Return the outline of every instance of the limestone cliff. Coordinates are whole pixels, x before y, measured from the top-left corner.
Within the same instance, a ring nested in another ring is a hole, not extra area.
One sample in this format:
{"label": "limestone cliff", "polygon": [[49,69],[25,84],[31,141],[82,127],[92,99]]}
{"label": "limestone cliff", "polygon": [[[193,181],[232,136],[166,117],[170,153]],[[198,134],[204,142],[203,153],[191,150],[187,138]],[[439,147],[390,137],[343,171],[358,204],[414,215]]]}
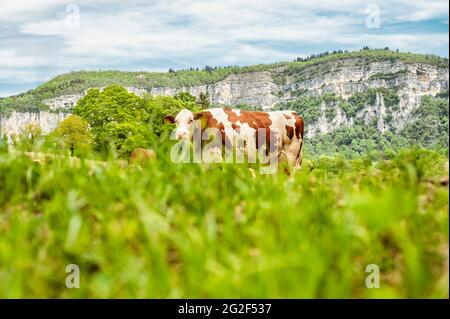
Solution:
{"label": "limestone cliff", "polygon": [[[234,105],[245,104],[270,109],[277,105],[289,102],[303,96],[320,96],[326,94],[332,94],[344,100],[349,99],[352,95],[372,89],[384,88],[395,91],[398,98],[398,105],[389,111],[389,120],[387,123],[387,110],[383,93],[377,93],[375,103],[365,105],[351,118],[340,108],[339,104],[332,105],[333,117],[325,116],[327,106],[321,105],[319,118],[315,122],[306,123],[307,135],[312,136],[329,132],[340,126],[351,126],[357,120],[367,123],[375,119],[380,132],[403,127],[408,120],[412,111],[420,105],[421,97],[425,95],[433,96],[448,89],[448,68],[424,63],[407,63],[399,60],[369,61],[362,58],[347,58],[297,67],[287,65],[260,72],[245,72],[229,75],[222,80],[215,83],[188,87],[156,87],[148,88],[126,87],[129,91],[139,95],[146,93],[154,95],[173,95],[182,91],[187,91],[197,97],[201,92],[208,93],[212,105]],[[40,125],[43,131],[47,133],[57,126],[58,122],[67,116],[86,91],[82,93],[65,95],[41,101],[50,109],[36,113],[24,113],[14,112],[8,116],[0,116],[0,128],[2,133],[17,134],[28,123],[34,122]]]}

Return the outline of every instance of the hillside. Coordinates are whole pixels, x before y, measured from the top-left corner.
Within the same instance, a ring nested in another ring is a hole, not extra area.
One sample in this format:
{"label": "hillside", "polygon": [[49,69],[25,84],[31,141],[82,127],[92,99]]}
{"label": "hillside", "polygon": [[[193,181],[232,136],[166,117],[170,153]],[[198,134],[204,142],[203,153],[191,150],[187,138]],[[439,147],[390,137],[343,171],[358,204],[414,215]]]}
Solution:
{"label": "hillside", "polygon": [[[38,122],[45,133],[51,131],[68,113],[89,88],[118,84],[139,95],[172,95],[185,90],[197,97],[201,92],[207,93],[212,105],[230,105],[238,107],[259,107],[265,109],[295,109],[305,118],[307,135],[311,142],[310,150],[314,153],[347,149],[349,153],[363,153],[368,150],[366,144],[406,146],[416,141],[423,146],[433,148],[448,147],[448,134],[443,133],[448,127],[448,59],[436,56],[380,50],[364,50],[354,52],[338,52],[323,54],[290,62],[242,67],[237,66],[173,71],[162,73],[151,72],[87,71],[73,72],[59,76],[35,89],[16,96],[0,99],[0,131],[9,135],[19,133],[26,123]],[[341,136],[354,136],[349,139]]]}

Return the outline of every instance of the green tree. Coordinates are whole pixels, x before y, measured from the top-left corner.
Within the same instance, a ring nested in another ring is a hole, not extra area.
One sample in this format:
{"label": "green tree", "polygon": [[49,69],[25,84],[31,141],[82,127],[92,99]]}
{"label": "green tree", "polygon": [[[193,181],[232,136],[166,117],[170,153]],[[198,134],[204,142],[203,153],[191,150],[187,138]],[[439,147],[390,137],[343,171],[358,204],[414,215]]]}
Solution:
{"label": "green tree", "polygon": [[210,101],[207,93],[205,93],[201,92],[197,100],[197,103],[201,109],[206,109],[210,107]]}
{"label": "green tree", "polygon": [[142,111],[145,110],[144,100],[132,93],[130,93],[123,87],[116,85],[112,85],[105,88],[101,93],[99,89],[92,89],[88,91],[87,95],[80,100],[74,109],[73,113],[82,117],[88,121],[94,132],[110,122],[122,122],[138,120],[142,119],[143,113]]}
{"label": "green tree", "polygon": [[73,112],[87,121],[91,127],[94,143],[94,149],[105,157],[112,151],[121,157],[128,157],[134,148],[140,147],[149,148],[155,143],[164,131],[168,131],[171,127],[164,125],[163,117],[168,114],[174,115],[185,108],[195,111],[199,110],[194,97],[185,91],[173,97],[144,95],[144,97],[139,97],[123,88],[117,85],[111,85],[102,91],[95,89],[89,90],[86,96],[79,101]]}
{"label": "green tree", "polygon": [[75,115],[71,115],[64,120],[63,120],[53,132],[49,134],[49,139],[54,142],[57,146],[70,151],[70,155],[85,155],[90,149],[92,145],[92,134],[91,134],[88,122],[79,116]]}
{"label": "green tree", "polygon": [[194,104],[196,103],[196,99],[193,95],[188,92],[180,92],[174,96],[174,98],[186,104],[194,103]]}
{"label": "green tree", "polygon": [[142,123],[129,121],[120,123],[114,122],[108,123],[99,133],[97,138],[101,141],[103,145],[110,147],[105,151],[114,150],[120,158],[128,158],[133,150],[139,147],[150,147],[151,136],[147,126]]}
{"label": "green tree", "polygon": [[[105,157],[110,151],[113,145],[119,156],[126,157],[130,154],[134,147],[147,147],[148,145],[142,136],[138,138],[133,135],[141,134],[149,120],[149,110],[145,100],[128,91],[123,87],[116,85],[107,86],[103,91],[96,89],[89,90],[86,96],[82,98],[74,109],[74,114],[78,115],[83,118],[89,123],[93,137],[94,149]],[[139,141],[139,143],[132,144],[131,141]],[[123,148],[125,144],[127,147]]]}
{"label": "green tree", "polygon": [[163,119],[165,115],[170,114],[175,115],[185,108],[193,112],[196,112],[200,110],[200,108],[195,101],[195,96],[193,103],[191,99],[183,99],[166,96],[156,96],[148,98],[147,103],[147,107],[149,111],[149,122],[151,125],[151,129],[154,134],[159,137],[164,132],[168,132],[172,127],[164,124],[164,120]]}

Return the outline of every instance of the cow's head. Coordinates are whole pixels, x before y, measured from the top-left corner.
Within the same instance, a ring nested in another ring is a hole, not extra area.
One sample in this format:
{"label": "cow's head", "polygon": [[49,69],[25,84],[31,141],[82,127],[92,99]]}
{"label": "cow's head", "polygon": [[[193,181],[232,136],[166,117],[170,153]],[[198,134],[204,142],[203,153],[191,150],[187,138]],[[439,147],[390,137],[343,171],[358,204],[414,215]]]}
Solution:
{"label": "cow's head", "polygon": [[176,125],[176,129],[175,134],[176,138],[180,140],[186,138],[190,138],[192,135],[194,124],[195,114],[187,109],[184,109],[178,113],[175,117],[171,115],[166,115],[163,120],[167,123],[173,123]]}

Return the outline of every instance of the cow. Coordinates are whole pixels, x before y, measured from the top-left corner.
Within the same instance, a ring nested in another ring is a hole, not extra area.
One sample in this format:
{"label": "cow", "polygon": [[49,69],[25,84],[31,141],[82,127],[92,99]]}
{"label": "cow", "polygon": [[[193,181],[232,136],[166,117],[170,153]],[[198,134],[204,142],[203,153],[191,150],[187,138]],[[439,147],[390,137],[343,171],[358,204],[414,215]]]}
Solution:
{"label": "cow", "polygon": [[130,156],[130,163],[132,164],[136,164],[140,165],[145,163],[151,160],[156,158],[156,154],[154,150],[147,149],[143,148],[137,148],[132,151],[132,152]]}
{"label": "cow", "polygon": [[[192,138],[195,123],[200,123],[202,131],[208,128],[216,129],[220,132],[223,145],[228,146],[233,145],[233,141],[241,136],[251,137],[250,143],[255,143],[257,150],[262,146],[257,136],[261,130],[265,132],[266,150],[268,156],[270,154],[277,159],[277,163],[283,162],[287,162],[288,166],[296,169],[300,169],[302,160],[302,153],[304,133],[304,121],[295,111],[252,111],[227,108],[213,108],[194,113],[189,110],[184,109],[175,116],[171,115],[166,115],[163,120],[167,123],[173,123],[176,125],[175,136],[178,140]],[[246,143],[249,144],[248,138]]]}

